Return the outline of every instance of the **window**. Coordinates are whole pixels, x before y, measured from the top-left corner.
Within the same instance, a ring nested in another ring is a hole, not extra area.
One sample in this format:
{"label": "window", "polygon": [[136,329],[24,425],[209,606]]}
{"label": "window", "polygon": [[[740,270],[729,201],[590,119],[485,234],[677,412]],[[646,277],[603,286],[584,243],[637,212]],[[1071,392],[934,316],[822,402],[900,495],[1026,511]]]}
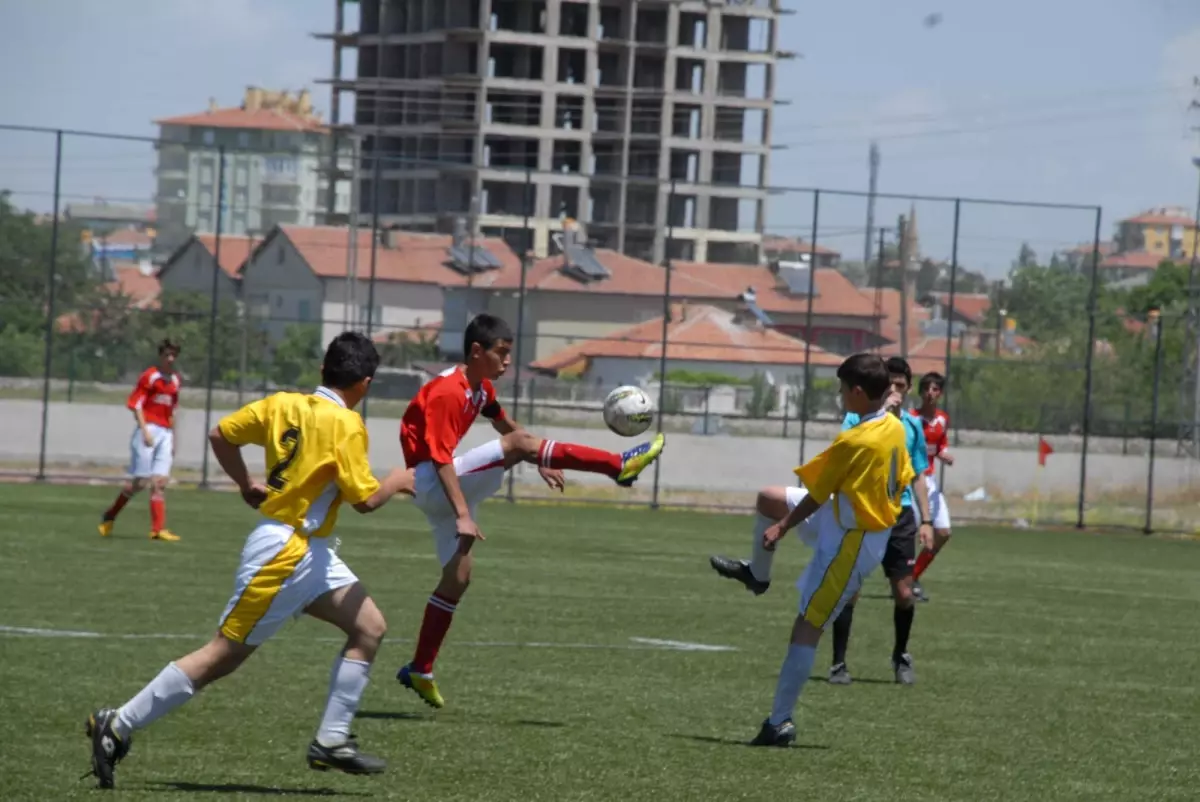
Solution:
{"label": "window", "polygon": [[[374,307],[374,314],[370,316],[372,327],[377,326],[381,323],[382,317],[382,306],[378,305]],[[371,308],[365,305],[360,308],[360,315],[359,319],[363,325],[365,325]]]}
{"label": "window", "polygon": [[215,131],[211,129],[204,129],[202,133],[202,140],[205,145],[213,145],[215,142]]}
{"label": "window", "polygon": [[311,308],[311,301],[308,299],[301,299],[298,304],[298,317],[300,321],[308,321],[312,319]]}
{"label": "window", "polygon": [[237,134],[237,146],[240,148],[248,148],[250,144],[250,137],[249,132],[242,131]]}
{"label": "window", "polygon": [[853,352],[854,348],[854,337],[851,333],[837,332],[818,332],[816,338],[816,344],[821,348],[827,351],[840,354],[849,354]]}

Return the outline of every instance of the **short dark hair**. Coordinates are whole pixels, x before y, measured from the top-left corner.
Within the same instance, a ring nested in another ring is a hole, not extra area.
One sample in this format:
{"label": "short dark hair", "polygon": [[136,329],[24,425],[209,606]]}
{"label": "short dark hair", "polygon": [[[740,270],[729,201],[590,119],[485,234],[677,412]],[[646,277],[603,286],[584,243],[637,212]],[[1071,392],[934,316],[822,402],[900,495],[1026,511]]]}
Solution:
{"label": "short dark hair", "polygon": [[168,337],[161,340],[158,346],[158,352],[160,355],[168,350],[172,351],[177,355],[181,352],[181,347],[178,342]]}
{"label": "short dark hair", "polygon": [[874,354],[860,353],[847,358],[838,369],[837,378],[852,387],[860,387],[871,400],[881,400],[891,387],[890,373],[883,358]]}
{"label": "short dark hair", "polygon": [[910,365],[904,358],[898,356],[894,356],[887,359],[886,364],[889,375],[905,375],[908,386],[911,388],[912,384],[912,371]]}
{"label": "short dark hair", "polygon": [[321,370],[322,384],[333,389],[345,389],[351,387],[366,378],[373,378],[380,363],[380,357],[374,344],[365,334],[355,331],[347,331],[340,334],[331,341],[326,351]]}
{"label": "short dark hair", "polygon": [[468,323],[464,336],[463,359],[469,358],[473,344],[478,343],[484,351],[490,350],[497,342],[512,342],[514,338],[511,328],[504,320],[496,316],[485,313],[479,313]]}
{"label": "short dark hair", "polygon": [[919,392],[924,393],[931,386],[936,385],[939,390],[944,389],[946,380],[944,376],[937,372],[930,372],[923,375],[920,380],[919,388]]}

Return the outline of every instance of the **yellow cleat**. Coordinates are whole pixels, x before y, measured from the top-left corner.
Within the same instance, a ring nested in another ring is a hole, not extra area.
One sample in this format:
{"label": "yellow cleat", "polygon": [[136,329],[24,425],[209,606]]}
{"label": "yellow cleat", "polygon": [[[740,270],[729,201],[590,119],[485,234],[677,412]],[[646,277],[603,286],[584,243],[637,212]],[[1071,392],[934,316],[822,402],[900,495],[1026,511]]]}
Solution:
{"label": "yellow cleat", "polygon": [[644,443],[622,454],[622,469],[616,480],[617,484],[626,487],[631,486],[641,473],[659,457],[665,446],[665,436],[661,432],[652,440]]}
{"label": "yellow cleat", "polygon": [[98,530],[101,537],[111,537],[112,532],[115,521],[106,521],[99,522]]}
{"label": "yellow cleat", "polygon": [[175,542],[180,540],[181,538],[167,530],[166,529],[150,533],[150,540],[158,540],[168,542]]}
{"label": "yellow cleat", "polygon": [[412,690],[427,704],[436,709],[444,708],[445,702],[432,675],[424,675],[412,670],[411,665],[404,665],[397,674],[397,678],[402,685]]}

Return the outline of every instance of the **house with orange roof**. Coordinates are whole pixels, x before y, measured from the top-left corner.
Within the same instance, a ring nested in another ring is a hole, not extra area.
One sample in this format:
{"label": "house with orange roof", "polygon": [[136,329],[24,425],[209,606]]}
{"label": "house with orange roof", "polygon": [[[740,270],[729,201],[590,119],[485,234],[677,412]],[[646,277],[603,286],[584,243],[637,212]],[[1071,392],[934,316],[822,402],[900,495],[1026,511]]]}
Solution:
{"label": "house with orange roof", "polygon": [[[365,329],[370,315],[372,335],[382,337],[409,330],[439,335],[448,290],[469,286],[490,271],[506,270],[519,273],[520,261],[503,240],[496,238],[470,238],[461,224],[455,233],[444,234],[383,230],[374,242],[370,229],[359,229],[353,241],[349,227],[278,226],[257,247],[240,272],[242,297],[250,314],[262,323],[271,337],[278,338],[290,323],[321,323],[323,343],[348,326]],[[370,285],[372,272],[375,276],[373,299]],[[449,351],[461,348],[452,342]]]}
{"label": "house with orange roof", "polygon": [[[736,312],[710,305],[681,302],[671,305],[667,329],[666,353],[670,370],[716,373],[747,380],[758,374],[770,374],[779,385],[791,384],[805,376],[806,343],[767,327],[745,309]],[[661,315],[638,324],[620,329],[605,336],[578,342],[533,361],[531,367],[538,372],[554,376],[561,374],[574,375],[587,382],[611,386],[640,383],[658,373],[662,356],[663,319]],[[833,377],[844,357],[811,345],[807,357],[814,377]]]}
{"label": "house with orange roof", "polygon": [[[295,95],[248,86],[240,107],[221,107],[212,101],[206,111],[159,119],[156,206],[155,252],[161,257],[174,252],[194,233],[212,233],[216,230],[222,148],[224,155],[224,191],[221,231],[239,236],[256,232],[260,238],[276,225],[315,225],[331,214],[349,212],[349,186],[341,181],[331,190],[327,176],[333,141],[329,129],[314,110],[307,89]],[[349,154],[339,154],[339,160],[349,167]]]}
{"label": "house with orange roof", "polygon": [[251,237],[235,235],[222,235],[219,242],[219,263],[218,258],[218,240],[214,234],[196,234],[189,238],[170,255],[158,272],[158,281],[164,293],[187,292],[211,295],[215,271],[219,298],[223,300],[238,300],[240,296],[241,269],[250,254],[255,242]]}
{"label": "house with orange roof", "polygon": [[[520,260],[478,273],[471,282],[446,286],[442,341],[447,348],[459,341],[470,317],[485,310],[516,324],[521,286],[525,288],[522,359],[539,360],[576,343],[603,337],[663,315],[668,269],[609,249],[590,247],[577,227],[568,227],[555,242],[556,254],[530,262],[523,277]],[[832,268],[818,268],[812,276],[811,328],[808,321],[810,277],[807,266],[784,263],[741,265],[672,261],[669,273],[670,301],[709,305],[731,311],[742,309],[748,296],[770,318],[772,327],[782,334],[811,338],[814,345],[835,353],[850,353],[873,342],[875,310],[851,282]]]}

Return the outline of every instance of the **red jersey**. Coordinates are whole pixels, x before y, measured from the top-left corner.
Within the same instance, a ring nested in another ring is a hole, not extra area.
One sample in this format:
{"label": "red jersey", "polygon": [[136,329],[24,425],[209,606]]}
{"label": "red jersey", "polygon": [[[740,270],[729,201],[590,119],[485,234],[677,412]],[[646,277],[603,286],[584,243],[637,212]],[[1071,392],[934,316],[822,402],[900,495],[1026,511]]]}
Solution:
{"label": "red jersey", "polygon": [[935,471],[935,457],[947,450],[949,444],[948,439],[949,418],[947,413],[942,409],[937,409],[932,420],[925,418],[919,410],[914,408],[911,414],[922,422],[926,441],[929,466],[924,475],[933,475]]}
{"label": "red jersey", "polygon": [[406,409],[401,421],[400,438],[406,466],[410,468],[427,461],[443,464],[453,463],[454,453],[464,436],[480,414],[489,419],[498,420],[504,418],[504,412],[497,400],[494,386],[490,380],[483,380],[478,390],[472,391],[462,367],[458,366],[445,371],[421,387]]}
{"label": "red jersey", "polygon": [[134,389],[127,400],[127,406],[130,410],[141,409],[146,423],[169,428],[173,426],[174,411],[177,406],[180,387],[180,379],[177,373],[164,374],[156,367],[151,367],[142,373]]}

